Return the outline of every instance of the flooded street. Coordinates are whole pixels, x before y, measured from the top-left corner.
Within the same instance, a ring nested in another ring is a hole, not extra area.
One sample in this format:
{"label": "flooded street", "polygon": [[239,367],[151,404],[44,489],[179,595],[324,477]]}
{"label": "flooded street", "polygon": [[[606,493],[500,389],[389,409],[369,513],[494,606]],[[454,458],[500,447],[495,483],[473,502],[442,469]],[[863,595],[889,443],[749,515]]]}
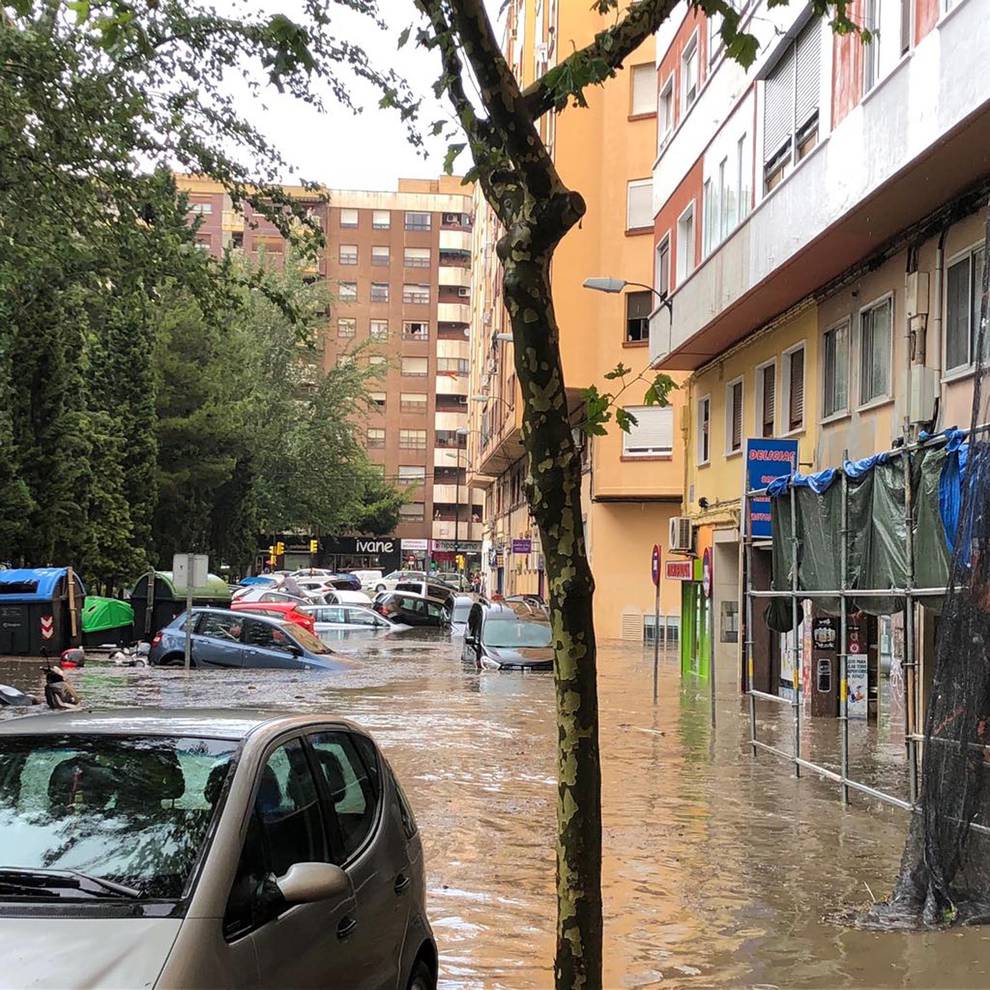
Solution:
{"label": "flooded street", "polygon": [[[906,814],[856,797],[843,811],[834,786],[807,775],[797,782],[788,767],[763,754],[754,760],[748,748],[748,709],[731,684],[720,685],[717,730],[712,735],[707,684],[681,680],[673,655],[663,662],[660,705],[652,705],[652,654],[635,645],[612,643],[601,648],[606,986],[611,987],[986,987],[990,965],[990,929],[934,935],[876,934],[837,928],[820,920],[832,909],[886,895],[895,876],[906,826]],[[355,668],[343,677],[309,674],[122,669],[92,665],[73,676],[88,705],[244,706],[339,712],[372,730],[403,782],[417,814],[427,855],[430,911],[441,953],[441,987],[550,987],[554,920],[554,730],[552,680],[544,674],[479,673],[463,667],[449,638],[414,632],[389,641],[345,648],[356,655]],[[854,764],[861,779],[903,793],[901,744],[885,729],[852,728]],[[803,747],[812,759],[834,763],[838,724],[818,722],[807,726]],[[761,738],[787,749],[790,738],[789,710],[761,711]],[[0,682],[38,691],[38,663],[0,661]]]}

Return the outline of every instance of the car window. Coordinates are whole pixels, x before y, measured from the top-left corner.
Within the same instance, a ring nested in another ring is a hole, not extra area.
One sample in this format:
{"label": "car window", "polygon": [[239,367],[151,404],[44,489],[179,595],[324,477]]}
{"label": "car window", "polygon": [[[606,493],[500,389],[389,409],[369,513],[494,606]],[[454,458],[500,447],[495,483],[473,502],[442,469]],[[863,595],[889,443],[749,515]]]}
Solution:
{"label": "car window", "polygon": [[319,609],[319,621],[324,622],[341,623],[345,621],[344,616],[344,610],[338,606],[332,606]]}
{"label": "car window", "polygon": [[422,599],[416,598],[411,598],[403,596],[398,598],[398,602],[401,608],[416,614],[426,614],[426,604]]}
{"label": "car window", "polygon": [[442,600],[451,597],[451,589],[442,585],[431,585],[433,584],[427,586],[427,594],[432,597],[438,598]]}
{"label": "car window", "polygon": [[361,609],[348,609],[348,621],[352,624],[364,626],[374,626],[378,624],[380,620],[372,612]]}
{"label": "car window", "polygon": [[427,613],[432,617],[441,617],[445,615],[446,611],[441,605],[430,602],[426,603]]}
{"label": "car window", "polygon": [[291,600],[288,595],[276,592],[265,592],[259,596],[259,601],[264,602],[283,602]]}
{"label": "car window", "polygon": [[[257,619],[244,619],[244,627],[242,636],[243,642],[249,645],[265,648],[275,648],[285,645],[286,641],[284,634],[271,624]],[[275,633],[279,634],[277,638]]]}
{"label": "car window", "polygon": [[404,581],[396,584],[395,591],[403,591],[417,593],[421,593],[422,589],[422,585],[420,582]]}
{"label": "car window", "polygon": [[348,733],[335,732],[315,734],[309,738],[317,761],[323,773],[338,822],[343,842],[345,861],[353,856],[365,842],[375,822],[380,788],[377,778],[370,775],[355,746],[353,738]]}
{"label": "car window", "polygon": [[200,618],[197,630],[197,635],[213,637],[224,640],[235,641],[239,640],[242,620],[237,616],[204,613]]}
{"label": "car window", "polygon": [[282,876],[293,864],[307,862],[330,862],[329,849],[315,782],[300,739],[294,739],[276,749],[268,759],[258,779],[254,808],[224,917],[224,931],[229,939],[252,929],[268,919],[258,916],[258,890],[271,875]]}

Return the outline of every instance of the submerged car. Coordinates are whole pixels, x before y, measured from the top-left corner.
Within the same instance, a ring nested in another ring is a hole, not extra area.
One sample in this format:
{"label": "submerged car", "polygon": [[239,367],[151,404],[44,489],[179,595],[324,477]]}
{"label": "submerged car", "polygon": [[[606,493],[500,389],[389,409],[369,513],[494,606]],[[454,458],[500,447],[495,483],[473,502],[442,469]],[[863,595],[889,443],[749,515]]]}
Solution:
{"label": "submerged car", "polygon": [[[217,609],[194,609],[192,613],[191,666],[199,668],[274,668],[279,669],[343,671],[350,668],[350,662],[332,651],[312,633],[298,625],[266,615],[240,611]],[[186,615],[182,613],[152,639],[148,663],[153,666],[182,666],[184,662]]]}
{"label": "submerged car", "polygon": [[466,595],[458,595],[454,597],[451,613],[451,633],[455,636],[460,636],[465,634],[470,611],[476,602],[476,598]]}
{"label": "submerged car", "polygon": [[476,603],[470,610],[462,654],[462,660],[475,664],[479,669],[551,670],[553,666],[552,630],[545,609],[522,602],[506,602],[494,604]]}
{"label": "submerged car", "polygon": [[411,626],[428,626],[444,628],[450,624],[450,610],[447,601],[430,598],[409,592],[384,592],[376,597],[373,607],[375,611],[389,619]]}
{"label": "submerged car", "polygon": [[370,606],[354,605],[311,605],[303,608],[314,622],[316,635],[325,643],[373,638],[404,630],[410,628],[405,624],[376,613]]}
{"label": "submerged car", "polygon": [[373,740],[355,725],[331,715],[277,716],[256,712],[140,709],[23,717],[0,722],[0,952],[8,965],[2,984],[48,988],[310,987],[435,989],[438,954],[426,913],[422,846],[416,824],[401,788]]}
{"label": "submerged car", "polygon": [[427,579],[427,575],[425,571],[408,570],[396,570],[386,575],[375,582],[373,586],[373,590],[376,594],[385,591],[395,591],[396,583],[406,581],[423,581]]}
{"label": "submerged car", "polygon": [[311,617],[304,611],[305,606],[301,603],[289,602],[245,602],[236,601],[231,604],[231,610],[247,612],[258,615],[266,615],[284,620],[284,621],[297,624],[311,633],[315,632]]}

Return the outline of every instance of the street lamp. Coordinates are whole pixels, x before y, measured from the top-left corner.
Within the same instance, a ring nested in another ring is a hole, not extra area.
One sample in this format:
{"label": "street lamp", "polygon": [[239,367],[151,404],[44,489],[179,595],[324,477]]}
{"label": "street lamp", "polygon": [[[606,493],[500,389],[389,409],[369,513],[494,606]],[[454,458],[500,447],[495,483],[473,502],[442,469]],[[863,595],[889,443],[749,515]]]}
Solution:
{"label": "street lamp", "polygon": [[[457,451],[457,478],[455,482],[456,492],[455,535],[455,567],[460,554],[460,542],[459,533],[462,497],[461,496],[460,476],[461,464],[461,448],[458,444]],[[455,430],[455,436],[467,438],[471,431],[466,427],[460,427]],[[465,465],[465,482],[466,480],[466,463]]]}
{"label": "street lamp", "polygon": [[652,286],[642,283],[629,281],[612,277],[589,277],[584,280],[583,284],[585,288],[610,294],[617,294],[621,292],[628,286],[640,288],[650,291],[658,300],[659,308],[666,308],[669,314],[669,337],[667,353],[669,354],[672,346],[672,326],[673,314],[672,301],[667,292],[661,293]]}

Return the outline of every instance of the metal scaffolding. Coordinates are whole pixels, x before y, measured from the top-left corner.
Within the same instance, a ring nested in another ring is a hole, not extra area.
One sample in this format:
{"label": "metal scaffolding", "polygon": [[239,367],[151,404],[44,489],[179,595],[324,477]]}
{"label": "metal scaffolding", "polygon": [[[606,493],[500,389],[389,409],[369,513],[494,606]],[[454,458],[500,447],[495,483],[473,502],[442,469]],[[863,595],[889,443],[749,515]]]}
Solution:
{"label": "metal scaffolding", "polygon": [[[850,588],[848,543],[849,485],[845,471],[840,471],[841,495],[840,588],[827,590],[804,590],[799,588],[799,542],[795,485],[788,486],[791,533],[790,544],[791,578],[789,590],[758,590],[753,587],[753,547],[751,498],[768,498],[768,488],[747,490],[743,502],[744,584],[746,633],[744,641],[746,681],[750,720],[750,743],[754,757],[761,750],[791,762],[797,777],[805,769],[839,785],[842,803],[848,803],[850,789],[911,812],[918,808],[919,748],[925,737],[916,730],[920,723],[915,611],[921,599],[945,595],[949,587],[914,588],[915,571],[910,452],[946,442],[942,434],[887,451],[889,459],[900,458],[903,465],[907,563],[905,587],[860,590]],[[908,801],[850,777],[847,661],[849,599],[903,598],[905,705],[904,734],[908,782]],[[801,599],[839,599],[840,640],[838,646],[839,682],[840,772],[801,757],[802,688],[801,667],[799,661],[799,619]],[[788,633],[794,659],[793,700],[755,689],[753,600],[778,598],[791,600],[792,629]],[[791,754],[758,739],[757,701],[792,707],[793,750]],[[990,828],[973,823],[974,830],[990,833]],[[980,435],[990,430],[990,423],[975,429]],[[975,431],[963,430],[959,433],[968,436]]]}

